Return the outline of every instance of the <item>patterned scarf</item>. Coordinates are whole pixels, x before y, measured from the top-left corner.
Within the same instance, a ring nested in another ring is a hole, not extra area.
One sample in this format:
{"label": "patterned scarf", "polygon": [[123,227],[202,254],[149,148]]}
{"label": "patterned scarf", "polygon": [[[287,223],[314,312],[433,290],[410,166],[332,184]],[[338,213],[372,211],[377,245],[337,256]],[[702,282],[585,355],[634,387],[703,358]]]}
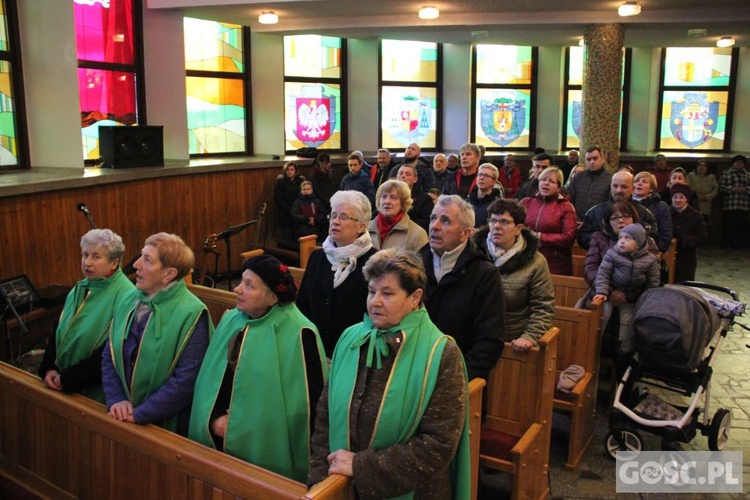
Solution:
{"label": "patterned scarf", "polygon": [[357,268],[357,258],[368,252],[372,247],[372,241],[368,231],[361,235],[351,244],[338,248],[329,235],[322,246],[327,258],[332,265],[332,271],[334,271],[333,283],[333,287],[336,288],[345,281],[348,276]]}
{"label": "patterned scarf", "polygon": [[487,237],[486,243],[490,256],[494,261],[495,266],[501,269],[503,265],[507,262],[515,255],[521,252],[526,246],[525,240],[522,234],[519,234],[515,242],[511,248],[506,251],[499,247],[495,246],[491,238],[491,232]]}

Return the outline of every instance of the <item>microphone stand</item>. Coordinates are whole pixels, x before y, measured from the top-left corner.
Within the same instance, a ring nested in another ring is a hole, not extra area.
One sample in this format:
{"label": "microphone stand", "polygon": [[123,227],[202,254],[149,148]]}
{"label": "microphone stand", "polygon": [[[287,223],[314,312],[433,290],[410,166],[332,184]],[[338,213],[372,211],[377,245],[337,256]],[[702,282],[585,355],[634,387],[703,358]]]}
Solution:
{"label": "microphone stand", "polygon": [[77,206],[77,210],[81,211],[84,214],[88,221],[91,227],[91,229],[97,229],[97,227],[94,222],[90,214],[90,212],[86,204],[84,203],[79,203]]}
{"label": "microphone stand", "polygon": [[14,306],[11,298],[7,295],[2,287],[0,287],[0,294],[7,305],[6,306],[6,310],[9,308],[13,314],[19,325],[19,327],[24,334],[28,334],[28,330]]}
{"label": "microphone stand", "polygon": [[[257,220],[253,220],[235,226],[229,227],[218,235],[216,239],[220,240],[224,239],[226,241],[227,251],[226,255],[228,280],[227,284],[227,288],[230,292],[232,288],[231,260],[230,253],[231,251],[230,238],[239,233],[251,225],[257,223]],[[217,255],[217,262],[218,260],[218,253]]]}

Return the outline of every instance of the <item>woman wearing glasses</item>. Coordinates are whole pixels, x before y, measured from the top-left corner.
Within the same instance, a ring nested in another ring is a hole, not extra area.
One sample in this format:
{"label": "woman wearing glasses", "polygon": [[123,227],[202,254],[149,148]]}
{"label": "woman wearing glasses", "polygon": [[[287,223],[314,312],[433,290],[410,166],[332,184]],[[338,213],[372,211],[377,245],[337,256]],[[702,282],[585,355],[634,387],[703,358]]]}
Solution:
{"label": "woman wearing glasses", "polygon": [[473,237],[476,244],[487,251],[489,257],[500,271],[505,303],[505,335],[503,340],[511,342],[513,350],[522,352],[534,347],[550,326],[554,315],[554,289],[547,262],[544,256],[538,252],[539,240],[532,231],[524,227],[527,211],[514,200],[508,199],[497,199],[488,208],[487,226],[481,227]]}
{"label": "woman wearing glasses", "polygon": [[331,198],[331,208],[329,230],[329,235],[323,243],[323,248],[315,251],[311,254],[297,297],[297,308],[317,326],[328,358],[332,355],[336,343],[342,332],[348,327],[361,321],[366,310],[367,286],[361,270],[369,258],[376,252],[367,229],[367,225],[371,218],[371,206],[368,197],[358,191],[338,191]]}
{"label": "woman wearing glasses", "polygon": [[505,197],[501,185],[497,183],[499,172],[497,168],[490,163],[485,163],[479,166],[477,177],[476,185],[470,192],[466,200],[471,204],[474,209],[475,215],[475,228],[482,226],[487,221],[487,209],[491,203],[497,199]]}
{"label": "woman wearing glasses", "polygon": [[538,190],[534,196],[525,198],[519,202],[526,210],[525,226],[535,232],[540,242],[539,252],[546,258],[551,273],[561,275],[572,275],[572,246],[575,241],[577,225],[575,209],[568,199],[561,191],[563,184],[563,172],[557,167],[553,166],[545,169],[539,176],[539,183]]}

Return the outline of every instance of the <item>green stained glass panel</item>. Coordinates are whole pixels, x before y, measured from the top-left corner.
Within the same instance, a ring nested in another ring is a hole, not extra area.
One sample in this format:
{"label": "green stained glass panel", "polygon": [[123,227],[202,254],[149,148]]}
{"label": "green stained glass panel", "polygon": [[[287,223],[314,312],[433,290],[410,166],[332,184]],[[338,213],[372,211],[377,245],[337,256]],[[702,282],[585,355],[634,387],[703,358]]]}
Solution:
{"label": "green stained glass panel", "polygon": [[476,143],[493,148],[506,148],[529,147],[530,103],[531,97],[530,90],[524,89],[476,89],[476,114],[475,131]]}
{"label": "green stained glass panel", "polygon": [[313,35],[284,36],[284,72],[286,77],[329,78],[342,78],[342,39],[337,37],[330,37]]}
{"label": "green stained glass panel", "polygon": [[18,164],[18,156],[16,131],[16,116],[14,106],[14,100],[11,83],[11,66],[9,62],[5,61],[0,61],[0,166],[12,166]]}
{"label": "green stained glass panel", "polygon": [[664,86],[694,86],[698,87],[711,86],[721,86],[725,87],[729,85],[732,56],[732,48],[701,48],[697,47],[685,48],[675,48],[671,47],[666,49],[664,79]]}
{"label": "green stained glass panel", "polygon": [[437,106],[437,89],[428,87],[383,86],[381,98],[382,118],[381,124],[382,132],[382,146],[386,148],[404,148],[411,143],[417,143],[423,148],[436,148]]}
{"label": "green stained glass panel", "polygon": [[707,150],[722,150],[724,145],[729,92],[725,91],[667,91],[663,92],[663,102],[662,115],[660,121],[660,137],[658,149]]}
{"label": "green stained glass panel", "polygon": [[304,147],[316,147],[320,149],[341,149],[341,86],[336,84],[291,82],[285,82],[285,140],[286,150],[294,150]]}
{"label": "green stained glass panel", "polygon": [[8,38],[7,20],[5,8],[4,1],[0,1],[0,50],[5,51],[10,50]]}
{"label": "green stained glass panel", "polygon": [[532,48],[525,46],[495,45],[476,45],[477,71],[477,84],[531,84],[533,62],[532,57]]}
{"label": "green stained glass panel", "polygon": [[243,72],[243,60],[242,27],[238,25],[195,19],[185,17],[184,22],[184,35],[186,66],[186,70],[213,71],[239,73]]}
{"label": "green stained glass panel", "polygon": [[382,62],[382,80],[398,82],[437,82],[438,47],[436,43],[428,42],[393,40],[381,40]]}
{"label": "green stained glass panel", "polygon": [[186,77],[188,127],[189,133],[189,154],[197,154],[242,152],[246,150],[245,99],[242,79],[205,78],[201,77]]}

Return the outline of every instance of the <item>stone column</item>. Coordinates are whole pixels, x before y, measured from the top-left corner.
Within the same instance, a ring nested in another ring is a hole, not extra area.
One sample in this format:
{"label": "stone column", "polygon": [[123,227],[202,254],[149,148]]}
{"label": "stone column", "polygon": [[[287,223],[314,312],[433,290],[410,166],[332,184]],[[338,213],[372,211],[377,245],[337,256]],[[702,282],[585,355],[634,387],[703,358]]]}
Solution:
{"label": "stone column", "polygon": [[582,96],[583,128],[581,139],[581,154],[592,145],[599,145],[606,157],[608,169],[615,171],[619,161],[619,137],[623,64],[624,30],[622,24],[605,24],[601,25],[588,25],[584,31],[584,54]]}

